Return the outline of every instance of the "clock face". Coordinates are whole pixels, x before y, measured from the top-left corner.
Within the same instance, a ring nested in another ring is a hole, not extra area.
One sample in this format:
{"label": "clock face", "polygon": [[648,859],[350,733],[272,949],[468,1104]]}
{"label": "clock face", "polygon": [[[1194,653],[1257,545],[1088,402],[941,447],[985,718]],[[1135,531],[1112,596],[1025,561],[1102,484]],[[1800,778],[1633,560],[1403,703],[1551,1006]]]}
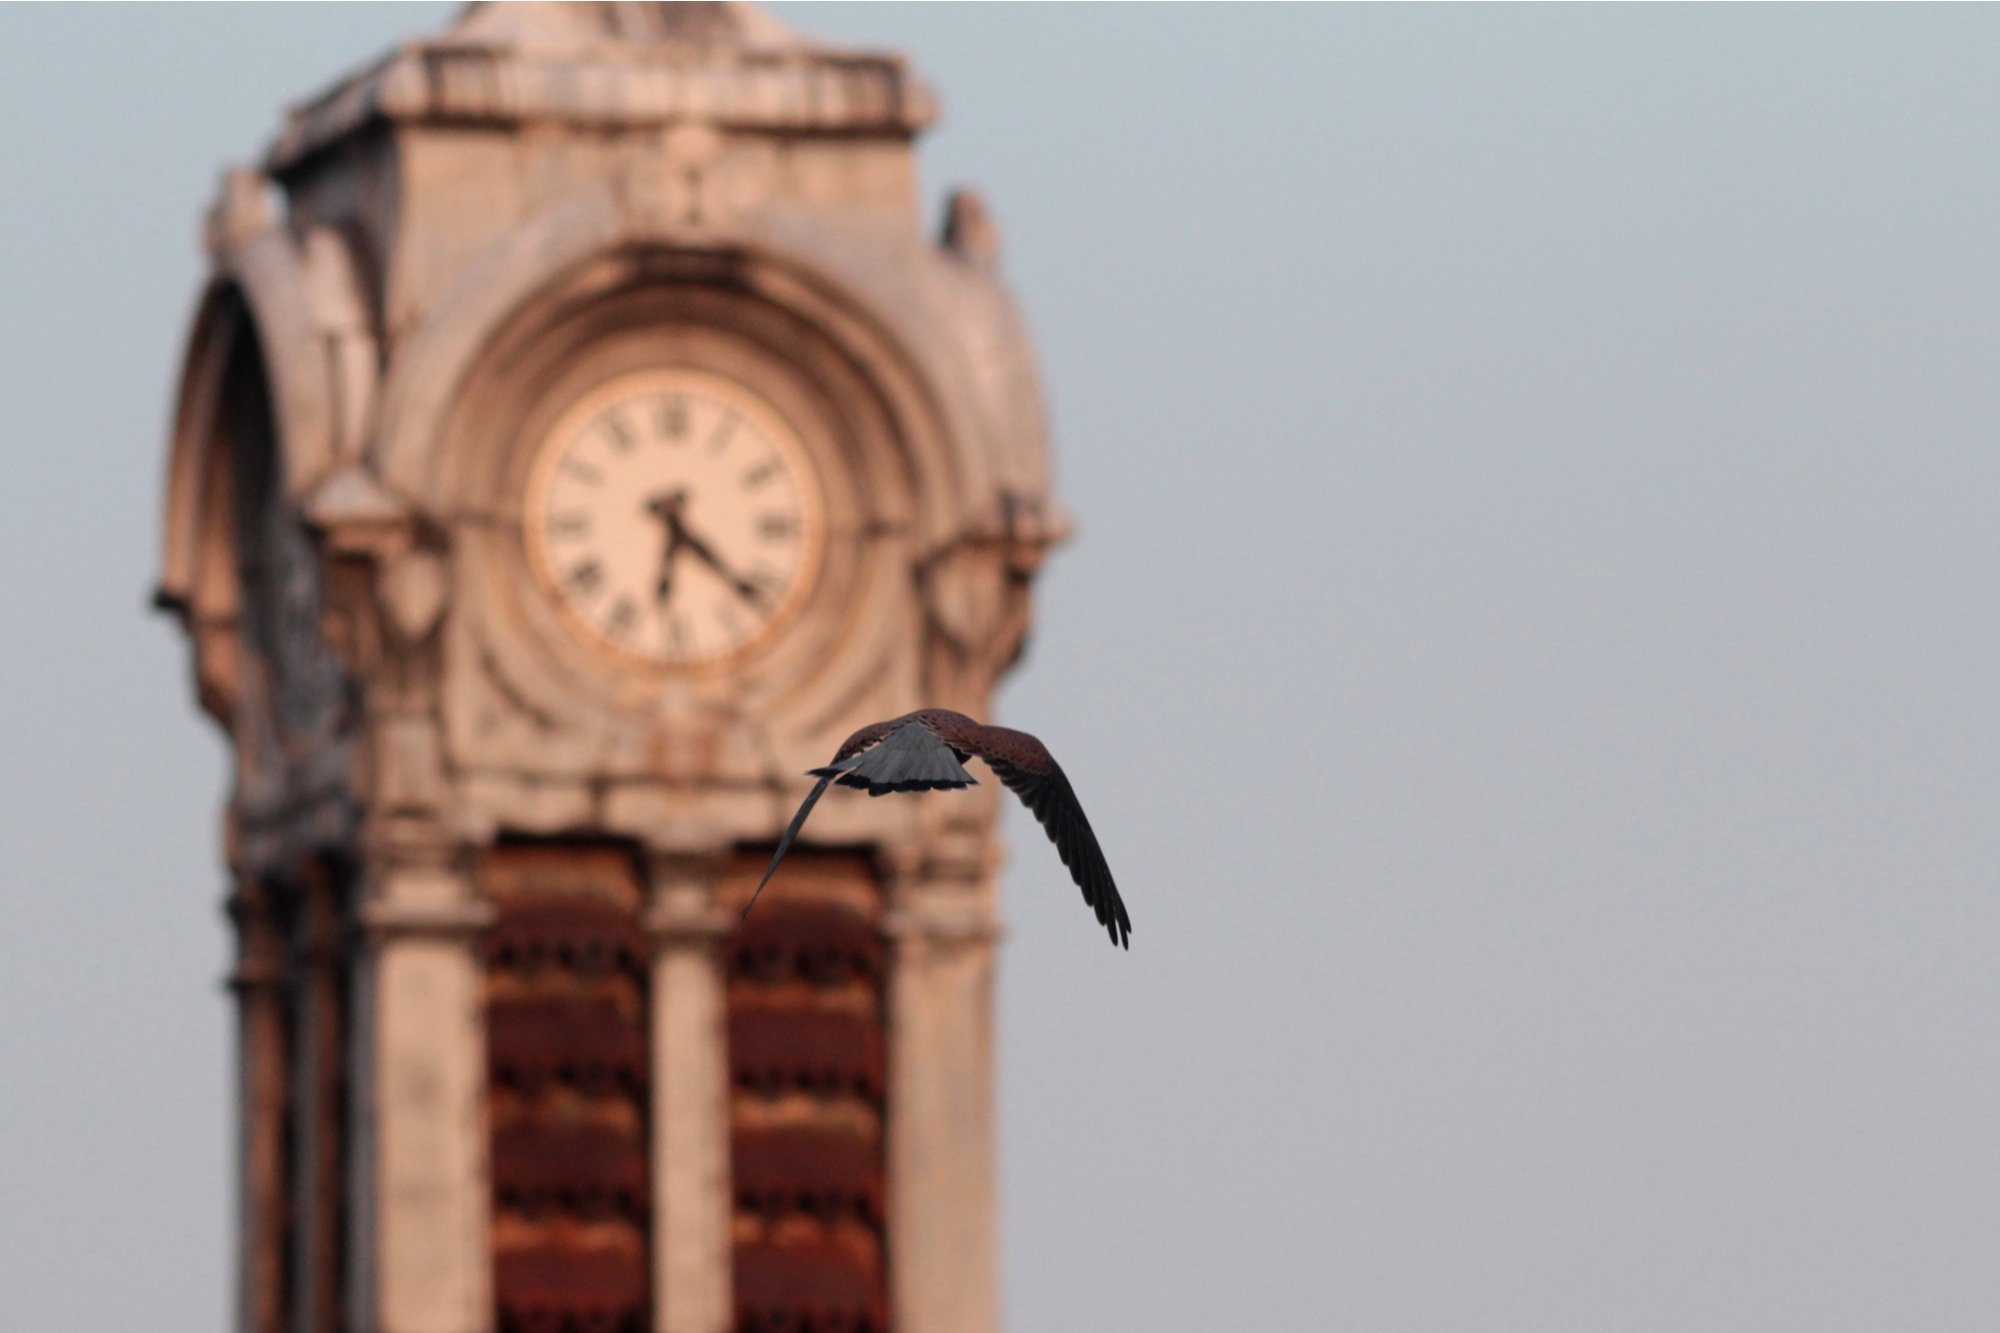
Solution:
{"label": "clock face", "polygon": [[564,412],[538,448],[528,479],[523,519],[526,550],[535,576],[582,638],[628,661],[659,667],[699,668],[727,664],[761,646],[797,613],[812,589],[824,543],[823,500],[809,456],[794,429],[763,400],[729,379],[692,369],[659,369],[625,374],[596,388]]}

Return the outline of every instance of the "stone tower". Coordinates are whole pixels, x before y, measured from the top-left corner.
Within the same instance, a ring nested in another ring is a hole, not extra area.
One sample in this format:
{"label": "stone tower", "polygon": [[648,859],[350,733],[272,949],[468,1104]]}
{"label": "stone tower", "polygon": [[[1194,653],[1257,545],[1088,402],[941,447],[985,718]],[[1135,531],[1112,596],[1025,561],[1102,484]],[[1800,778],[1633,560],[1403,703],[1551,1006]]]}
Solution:
{"label": "stone tower", "polygon": [[232,738],[236,777],[224,819],[241,1035],[241,1329],[323,1331],[858,1329],[974,1333],[996,1327],[992,1025],[997,785],[906,800],[829,799],[746,929],[734,916],[816,764],[856,725],[930,703],[981,714],[1028,627],[1030,578],[1058,533],[1032,349],[996,270],[997,237],[976,196],[957,194],[934,234],[920,224],[914,143],[935,103],[899,56],[813,42],[746,5],[482,4],[294,109],[259,168],[228,171],[205,229],[213,273],[196,306],[172,432],[160,601],[187,628],[199,702]]}

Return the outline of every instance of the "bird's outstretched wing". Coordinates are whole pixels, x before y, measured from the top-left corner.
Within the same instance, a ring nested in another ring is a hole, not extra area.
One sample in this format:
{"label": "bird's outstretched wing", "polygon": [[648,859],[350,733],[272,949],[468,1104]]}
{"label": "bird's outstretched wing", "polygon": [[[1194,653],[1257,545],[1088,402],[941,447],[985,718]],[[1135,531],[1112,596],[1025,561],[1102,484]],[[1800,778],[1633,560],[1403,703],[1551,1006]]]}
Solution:
{"label": "bird's outstretched wing", "polygon": [[952,741],[982,758],[1001,780],[1025,804],[1045,830],[1086,901],[1115,944],[1129,949],[1130,920],[1099,844],[1066,775],[1041,742],[1029,734],[998,727],[978,726],[952,736]]}

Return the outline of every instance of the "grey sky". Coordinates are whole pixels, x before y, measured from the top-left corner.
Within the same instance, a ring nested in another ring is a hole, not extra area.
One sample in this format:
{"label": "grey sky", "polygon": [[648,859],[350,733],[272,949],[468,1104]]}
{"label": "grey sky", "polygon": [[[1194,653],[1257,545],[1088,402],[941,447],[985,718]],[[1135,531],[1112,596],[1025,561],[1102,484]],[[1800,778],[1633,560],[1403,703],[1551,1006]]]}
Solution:
{"label": "grey sky", "polygon": [[[1107,951],[1027,819],[1013,819],[1002,1015],[1007,1299],[1016,1330],[1989,1330],[2000,1326],[2000,838],[2000,550],[1991,516],[2000,497],[2000,12],[1989,8],[1047,8],[778,6],[819,34],[906,48],[944,95],[948,119],[925,150],[929,192],[967,180],[988,192],[1046,362],[1062,492],[1081,529],[1042,581],[1034,649],[1001,706],[1052,743],[1089,807],[1135,918],[1132,954]],[[220,1328],[227,1296],[230,1029],[217,841],[223,747],[193,709],[180,639],[148,615],[169,385],[200,267],[195,228],[218,166],[259,149],[283,105],[448,11],[433,7],[0,8],[0,398],[8,407],[0,831],[7,922],[0,946],[0,1282],[12,1326],[45,1330]]]}

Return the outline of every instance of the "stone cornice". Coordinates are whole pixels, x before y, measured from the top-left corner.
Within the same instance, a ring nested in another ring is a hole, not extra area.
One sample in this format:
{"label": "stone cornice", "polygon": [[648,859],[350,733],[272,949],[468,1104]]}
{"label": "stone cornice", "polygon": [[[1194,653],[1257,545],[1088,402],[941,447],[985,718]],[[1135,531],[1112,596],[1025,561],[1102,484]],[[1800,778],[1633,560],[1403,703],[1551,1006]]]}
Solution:
{"label": "stone cornice", "polygon": [[637,46],[606,43],[538,49],[444,40],[408,46],[293,110],[268,152],[267,165],[277,175],[293,171],[315,155],[374,124],[480,124],[502,127],[534,122],[603,129],[652,127],[694,121],[750,133],[906,137],[917,134],[937,117],[935,96],[896,54],[801,47],[770,49],[664,43]]}
{"label": "stone cornice", "polygon": [[993,945],[1003,938],[1005,929],[994,908],[985,903],[945,903],[926,901],[887,911],[880,922],[881,932],[891,940],[903,944],[920,942],[932,945],[950,946]]}
{"label": "stone cornice", "polygon": [[371,941],[394,937],[420,936],[455,939],[476,936],[492,925],[497,910],[489,903],[473,901],[452,903],[398,904],[375,901],[362,904],[357,913],[358,925]]}

